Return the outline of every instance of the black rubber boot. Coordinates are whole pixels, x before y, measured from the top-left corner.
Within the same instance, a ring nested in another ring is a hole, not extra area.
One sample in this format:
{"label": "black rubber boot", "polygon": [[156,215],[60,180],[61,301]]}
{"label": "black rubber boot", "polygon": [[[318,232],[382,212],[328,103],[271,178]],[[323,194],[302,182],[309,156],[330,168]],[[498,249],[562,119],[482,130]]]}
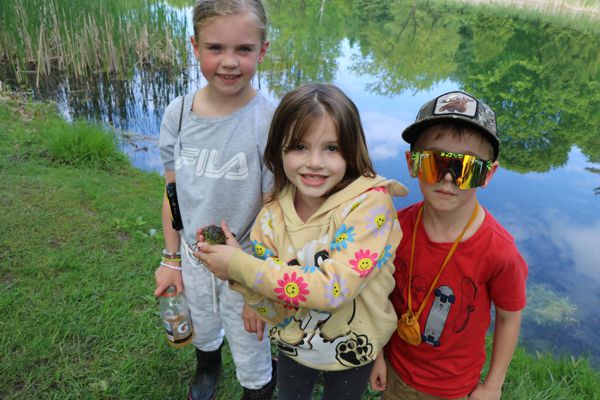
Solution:
{"label": "black rubber boot", "polygon": [[218,380],[222,370],[221,347],[214,351],[206,352],[196,349],[197,367],[196,372],[191,384],[188,396],[188,400],[212,400],[215,396]]}
{"label": "black rubber boot", "polygon": [[271,399],[273,393],[276,387],[277,365],[277,360],[272,358],[272,375],[271,380],[262,387],[258,389],[251,389],[243,388],[243,393],[242,400],[267,400]]}

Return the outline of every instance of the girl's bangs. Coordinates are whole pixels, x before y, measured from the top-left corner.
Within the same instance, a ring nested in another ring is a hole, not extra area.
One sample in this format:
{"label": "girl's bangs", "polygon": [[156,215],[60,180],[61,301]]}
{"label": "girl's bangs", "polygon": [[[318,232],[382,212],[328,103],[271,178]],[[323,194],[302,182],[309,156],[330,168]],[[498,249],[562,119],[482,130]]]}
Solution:
{"label": "girl's bangs", "polygon": [[314,112],[317,110],[312,110],[302,115],[300,115],[289,124],[288,133],[286,134],[282,144],[284,151],[289,147],[293,147],[300,143],[306,135],[310,133],[315,123],[326,115],[322,112]]}

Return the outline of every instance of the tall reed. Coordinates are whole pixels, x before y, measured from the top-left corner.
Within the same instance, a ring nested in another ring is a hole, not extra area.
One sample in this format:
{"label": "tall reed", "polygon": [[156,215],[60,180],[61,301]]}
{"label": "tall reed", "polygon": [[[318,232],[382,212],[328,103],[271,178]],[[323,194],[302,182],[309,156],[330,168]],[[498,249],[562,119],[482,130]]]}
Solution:
{"label": "tall reed", "polygon": [[[117,4],[118,0],[105,0],[101,6],[64,0],[9,0],[0,7],[0,24],[4,27],[0,32],[0,68],[7,77],[20,84],[34,77],[38,87],[41,80],[57,75],[68,74],[77,78],[84,78],[99,73],[107,73],[119,78],[127,78],[138,68],[177,69],[186,64],[190,56],[187,44],[187,24],[176,16],[176,11],[157,1],[129,1],[127,5]],[[112,2],[112,6],[105,6]]]}
{"label": "tall reed", "polygon": [[455,2],[496,7],[501,7],[509,9],[518,9],[530,12],[535,12],[565,18],[575,19],[596,25],[600,19],[600,2],[597,0],[452,0]]}

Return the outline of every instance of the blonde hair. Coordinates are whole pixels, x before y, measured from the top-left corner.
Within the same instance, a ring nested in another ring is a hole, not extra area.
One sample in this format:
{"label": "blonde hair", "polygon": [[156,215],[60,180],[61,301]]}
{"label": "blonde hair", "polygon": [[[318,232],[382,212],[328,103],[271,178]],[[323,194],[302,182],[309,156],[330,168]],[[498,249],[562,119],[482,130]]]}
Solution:
{"label": "blonde hair", "polygon": [[194,35],[197,41],[199,38],[199,33],[201,28],[209,23],[212,18],[220,16],[226,16],[240,14],[247,11],[254,15],[255,19],[255,23],[260,32],[262,42],[266,41],[267,35],[267,22],[266,13],[261,0],[198,0],[193,10],[193,21]]}
{"label": "blonde hair", "polygon": [[286,153],[310,133],[315,122],[324,117],[330,117],[334,123],[337,130],[340,152],[346,163],[346,170],[344,178],[324,196],[328,196],[342,189],[360,176],[375,177],[375,172],[368,153],[364,132],[357,107],[347,95],[334,85],[322,83],[307,83],[287,93],[282,99],[273,116],[264,155],[265,165],[274,173],[274,186],[271,201],[273,201],[279,193],[289,182],[283,168],[282,151]]}

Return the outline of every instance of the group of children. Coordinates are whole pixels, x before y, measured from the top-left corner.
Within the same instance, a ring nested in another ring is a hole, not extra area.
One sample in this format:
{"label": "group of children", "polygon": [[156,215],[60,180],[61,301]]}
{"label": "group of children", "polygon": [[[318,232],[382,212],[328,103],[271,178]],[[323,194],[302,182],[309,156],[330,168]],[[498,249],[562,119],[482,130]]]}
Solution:
{"label": "group of children", "polygon": [[[265,11],[260,0],[199,0],[194,8],[192,45],[207,83],[202,89],[174,100],[165,111],[160,133],[160,146],[167,184],[175,184],[183,229],[173,229],[170,202],[164,197],[162,215],[165,243],[162,262],[155,272],[156,296],[172,285],[187,298],[193,322],[197,367],[189,389],[189,399],[214,399],[221,370],[221,346],[226,336],[245,399],[270,399],[276,387],[278,399],[310,399],[319,378],[323,386],[322,399],[360,399],[368,385],[383,392],[383,399],[498,399],[519,335],[521,311],[525,305],[526,264],[509,234],[476,199],[477,187],[486,187],[497,169],[500,144],[494,113],[485,103],[463,92],[446,93],[425,104],[401,137],[411,145],[405,156],[411,177],[418,178],[423,200],[396,212],[392,198],[408,193],[404,185],[377,175],[370,160],[360,117],[354,102],[333,84],[307,83],[286,94],[276,109],[250,83],[268,48]],[[492,304],[495,310],[494,342],[488,374],[480,381],[481,370],[486,359],[485,340]],[[223,246],[205,243],[201,228],[219,220],[227,241]],[[272,358],[269,340],[263,340],[264,329],[277,349],[277,358]]]}

